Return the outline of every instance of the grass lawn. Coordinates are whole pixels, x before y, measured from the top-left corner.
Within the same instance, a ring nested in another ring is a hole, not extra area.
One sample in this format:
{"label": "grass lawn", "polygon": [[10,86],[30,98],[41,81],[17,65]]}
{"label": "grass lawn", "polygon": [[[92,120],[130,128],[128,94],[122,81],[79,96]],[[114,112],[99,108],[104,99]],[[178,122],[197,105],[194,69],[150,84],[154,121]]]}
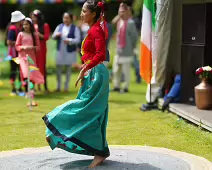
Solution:
{"label": "grass lawn", "polygon": [[[129,94],[125,94],[111,93],[109,101],[110,107],[108,129],[107,137],[109,145],[145,145],[159,147],[163,147],[202,156],[212,161],[212,133],[204,131],[195,126],[184,121],[179,121],[176,115],[169,113],[162,113],[158,111],[144,112],[140,112],[138,108],[145,100],[146,85],[144,83],[140,85],[134,83],[134,75],[132,78],[132,83]],[[30,113],[26,106],[27,100],[21,97],[10,97],[4,95],[10,93],[9,81],[5,79],[3,80],[4,84],[0,89],[0,118],[1,122],[0,127],[0,133],[1,137],[0,144],[0,151],[18,149],[28,147],[37,147],[46,146],[47,144],[45,140],[45,127],[41,117],[46,113],[53,109],[56,106],[76,97],[78,88],[74,88],[74,81],[76,80],[77,74],[73,74],[70,88],[71,92],[69,94],[61,93],[60,94],[52,93],[45,95],[41,94],[36,96],[36,100],[39,102],[39,106],[35,108]],[[48,81],[50,86],[50,90],[54,90],[56,86],[56,83],[54,75],[48,77]],[[48,56],[54,55],[51,50]]]}

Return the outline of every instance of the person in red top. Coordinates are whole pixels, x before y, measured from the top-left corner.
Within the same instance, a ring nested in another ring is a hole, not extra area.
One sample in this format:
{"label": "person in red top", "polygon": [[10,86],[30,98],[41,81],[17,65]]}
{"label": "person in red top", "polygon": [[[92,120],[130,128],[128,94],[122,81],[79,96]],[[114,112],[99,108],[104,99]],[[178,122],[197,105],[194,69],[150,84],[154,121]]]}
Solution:
{"label": "person in red top", "polygon": [[82,59],[84,63],[78,77],[76,84],[76,87],[81,80],[82,84],[77,97],[75,100],[71,100],[59,106],[43,117],[44,122],[47,126],[46,133],[46,139],[52,149],[60,148],[72,153],[88,155],[94,156],[94,159],[88,168],[94,168],[103,162],[110,154],[106,138],[106,129],[108,117],[108,108],[109,86],[109,74],[107,69],[103,63],[106,59],[106,41],[108,34],[105,20],[104,22],[102,16],[104,8],[104,3],[96,0],[88,0],[84,3],[81,14],[83,22],[88,24],[90,28],[87,35],[82,44]]}
{"label": "person in red top", "polygon": [[[47,42],[50,36],[50,28],[48,24],[46,23],[45,22],[43,14],[38,10],[34,10],[31,14],[31,18],[34,24],[34,27],[37,32],[38,32],[40,41],[40,51],[37,55],[36,59],[36,63],[40,71],[43,75],[45,80],[44,86],[45,90],[45,92],[50,92],[48,91],[47,82],[46,64],[46,57],[47,51],[46,40]],[[41,91],[40,85],[38,85],[38,90]]]}

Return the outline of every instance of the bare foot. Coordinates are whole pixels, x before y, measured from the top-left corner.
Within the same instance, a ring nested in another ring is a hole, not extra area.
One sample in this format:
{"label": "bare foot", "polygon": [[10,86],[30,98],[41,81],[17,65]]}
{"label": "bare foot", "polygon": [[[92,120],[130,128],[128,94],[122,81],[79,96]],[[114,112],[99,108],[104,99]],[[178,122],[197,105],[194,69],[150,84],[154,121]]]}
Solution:
{"label": "bare foot", "polygon": [[99,165],[103,162],[105,162],[103,161],[107,158],[105,157],[97,156],[97,154],[94,158],[94,159],[90,165],[89,164],[89,168],[93,169],[94,168]]}

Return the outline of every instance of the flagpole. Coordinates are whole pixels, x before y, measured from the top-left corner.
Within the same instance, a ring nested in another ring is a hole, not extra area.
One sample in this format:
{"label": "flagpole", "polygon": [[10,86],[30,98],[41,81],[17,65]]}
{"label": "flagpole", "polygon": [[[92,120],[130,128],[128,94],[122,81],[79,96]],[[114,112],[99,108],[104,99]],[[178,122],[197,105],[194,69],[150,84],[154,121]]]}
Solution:
{"label": "flagpole", "polygon": [[150,91],[149,89],[150,97],[150,103],[152,103],[151,94],[151,81],[150,83]]}
{"label": "flagpole", "polygon": [[27,59],[28,73],[27,83],[28,85],[28,90],[29,104],[29,110],[32,111],[32,103],[30,89],[30,74],[29,61],[29,57],[27,54]]}
{"label": "flagpole", "polygon": [[150,83],[152,83],[153,67],[154,52],[154,36],[156,28],[155,13],[155,0],[144,0],[143,5],[142,17],[141,36],[141,49],[140,72],[143,78],[147,83],[148,86],[147,89],[146,97],[147,103],[142,105],[140,109],[143,111],[154,109],[154,105],[152,100],[154,100],[153,96],[151,95],[153,90],[154,93],[154,89],[152,90],[153,85]]}

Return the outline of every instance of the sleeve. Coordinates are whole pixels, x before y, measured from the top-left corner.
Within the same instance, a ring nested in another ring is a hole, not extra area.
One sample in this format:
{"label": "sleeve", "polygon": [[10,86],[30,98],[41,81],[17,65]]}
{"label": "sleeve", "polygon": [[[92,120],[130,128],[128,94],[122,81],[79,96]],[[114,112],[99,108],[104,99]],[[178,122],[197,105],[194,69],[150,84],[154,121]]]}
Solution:
{"label": "sleeve", "polygon": [[69,45],[74,45],[75,43],[75,45],[79,44],[81,39],[81,35],[80,31],[78,27],[75,27],[75,33],[74,31],[75,38],[68,38],[67,40],[69,41]]}
{"label": "sleeve", "polygon": [[40,42],[39,37],[37,33],[35,33],[36,47],[36,51],[39,51],[40,49]]}
{"label": "sleeve", "polygon": [[50,35],[50,28],[48,24],[44,24],[44,35],[43,39],[46,41],[49,39]]}
{"label": "sleeve", "polygon": [[17,51],[21,51],[22,49],[22,33],[20,32],[17,37],[16,44],[15,42],[15,47]]}
{"label": "sleeve", "polygon": [[16,34],[15,30],[9,30],[8,33],[7,40],[14,41],[16,41]]}
{"label": "sleeve", "polygon": [[138,38],[138,34],[135,23],[134,22],[130,22],[129,26],[131,27],[129,27],[131,39],[132,40],[132,44],[133,48],[136,48]]}
{"label": "sleeve", "polygon": [[52,33],[52,38],[56,40],[56,38],[57,40],[56,35],[59,31],[59,25],[58,25],[55,30],[53,34]]}
{"label": "sleeve", "polygon": [[113,23],[114,25],[117,24],[118,20],[119,22],[120,16],[118,15],[114,17],[112,21],[112,25]]}
{"label": "sleeve", "polygon": [[85,67],[86,67],[85,70],[88,70],[94,67],[101,62],[105,61],[106,59],[106,42],[104,33],[102,29],[100,28],[99,28],[92,33],[94,35],[92,35],[95,42],[95,49],[96,51],[94,56],[91,60]]}

